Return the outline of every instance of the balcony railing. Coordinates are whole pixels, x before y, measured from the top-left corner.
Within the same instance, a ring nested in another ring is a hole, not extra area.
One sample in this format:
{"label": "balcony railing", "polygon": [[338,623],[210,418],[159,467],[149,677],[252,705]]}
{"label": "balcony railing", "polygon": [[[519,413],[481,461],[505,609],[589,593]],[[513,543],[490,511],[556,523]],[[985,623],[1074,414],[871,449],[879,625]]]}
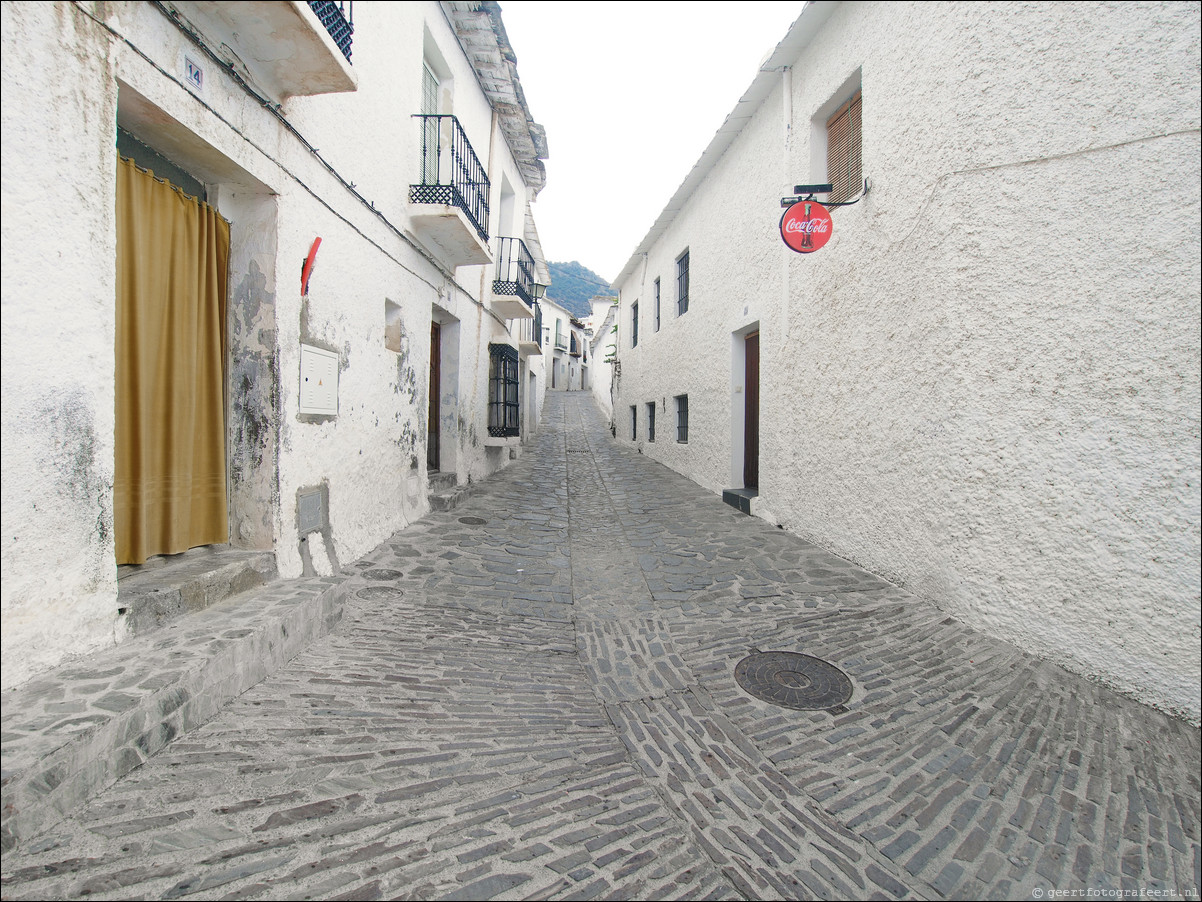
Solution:
{"label": "balcony railing", "polygon": [[421,167],[422,183],[411,185],[410,201],[414,203],[452,205],[459,208],[469,220],[483,242],[488,243],[489,208],[488,201],[490,183],[486,173],[456,117],[449,115],[423,115],[414,116],[421,122]]}
{"label": "balcony railing", "polygon": [[[511,334],[518,340],[520,349],[525,353],[541,354],[541,348],[543,343],[541,306],[536,300],[533,304],[534,318],[511,320],[510,325]],[[534,348],[538,348],[537,352]]]}
{"label": "balcony railing", "polygon": [[567,342],[563,335],[557,332],[554,341],[555,350],[566,350],[567,346]]}
{"label": "balcony railing", "polygon": [[505,237],[500,237],[499,242],[499,251],[497,259],[495,277],[492,288],[494,295],[517,295],[528,305],[534,302],[533,294],[535,263],[527,247],[521,239]]}
{"label": "balcony railing", "polygon": [[334,2],[334,0],[309,0],[309,5],[347,60],[351,60],[353,33],[353,2]]}

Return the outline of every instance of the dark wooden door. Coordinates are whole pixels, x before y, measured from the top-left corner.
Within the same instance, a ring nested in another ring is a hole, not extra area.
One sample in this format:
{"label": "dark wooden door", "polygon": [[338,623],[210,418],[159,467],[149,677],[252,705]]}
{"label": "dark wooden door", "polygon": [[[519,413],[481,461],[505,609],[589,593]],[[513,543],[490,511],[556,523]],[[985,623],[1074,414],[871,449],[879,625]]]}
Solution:
{"label": "dark wooden door", "polygon": [[748,488],[758,488],[759,416],[759,332],[754,332],[745,338],[745,419],[744,442],[744,486]]}
{"label": "dark wooden door", "polygon": [[428,423],[427,461],[429,470],[436,471],[440,469],[440,449],[439,445],[440,423],[440,406],[441,364],[440,357],[441,345],[439,324],[432,321],[431,328],[429,400]]}

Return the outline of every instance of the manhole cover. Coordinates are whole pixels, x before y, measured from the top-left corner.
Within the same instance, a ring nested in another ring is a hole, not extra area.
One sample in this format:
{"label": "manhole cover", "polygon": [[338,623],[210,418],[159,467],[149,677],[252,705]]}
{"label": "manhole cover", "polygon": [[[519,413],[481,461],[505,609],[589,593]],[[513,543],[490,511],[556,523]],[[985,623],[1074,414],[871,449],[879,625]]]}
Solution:
{"label": "manhole cover", "polygon": [[486,525],[487,520],[477,517],[466,516],[458,518],[458,522],[466,525],[477,526]]}
{"label": "manhole cover", "polygon": [[382,569],[372,569],[363,571],[361,575],[365,578],[374,581],[390,581],[398,579],[402,577],[402,572],[394,569],[380,568]]}
{"label": "manhole cover", "polygon": [[749,694],[769,703],[800,710],[830,709],[844,704],[851,698],[853,689],[850,678],[841,670],[828,662],[811,656],[788,652],[768,652],[753,654],[741,660],[735,668],[735,680]]}
{"label": "manhole cover", "polygon": [[402,597],[403,593],[400,589],[388,586],[371,586],[359,590],[355,593],[357,597],[369,600],[377,600]]}

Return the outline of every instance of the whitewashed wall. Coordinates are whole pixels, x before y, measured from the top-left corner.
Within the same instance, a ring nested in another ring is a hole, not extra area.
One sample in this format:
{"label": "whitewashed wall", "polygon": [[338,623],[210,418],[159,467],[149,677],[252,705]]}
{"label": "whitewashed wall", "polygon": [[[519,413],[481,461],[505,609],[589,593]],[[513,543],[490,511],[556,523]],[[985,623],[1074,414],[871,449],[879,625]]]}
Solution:
{"label": "whitewashed wall", "polygon": [[[3,288],[3,686],[10,687],[63,659],[121,639],[112,528],[115,137],[117,120],[210,186],[210,199],[234,225],[231,334],[246,345],[234,349],[231,374],[232,492],[231,545],[275,550],[282,576],[300,576],[306,554],[323,574],[358,557],[427,510],[425,431],[432,309],[457,319],[457,343],[443,362],[455,365],[457,391],[442,401],[453,435],[449,453],[461,482],[480,478],[508,462],[508,448],[486,447],[489,342],[511,340],[502,321],[487,309],[490,267],[447,268],[416,247],[408,235],[408,185],[419,178],[419,97],[423,36],[427,29],[453,71],[454,111],[486,166],[493,147],[494,211],[499,203],[500,173],[507,173],[520,211],[531,196],[438,3],[359,5],[353,54],[358,92],[286,99],[282,108],[289,121],[375,210],[361,201],[271,115],[211,65],[201,92],[182,85],[183,55],[197,49],[151,4],[3,4],[4,249]],[[338,417],[324,420],[298,414],[300,343],[336,351],[340,368]],[[297,491],[321,485],[329,491],[330,530],[302,547],[297,528]],[[385,346],[386,302],[401,308],[402,339],[399,352]],[[300,296],[300,266],[316,237],[323,238],[307,299]]]}
{"label": "whitewashed wall", "polygon": [[[0,3],[4,65],[0,69],[3,160],[2,269],[3,415],[0,430],[4,474],[0,484],[0,580],[4,686],[16,675],[46,668],[65,653],[81,653],[114,640],[116,581],[112,527],[114,344],[112,301],[115,290],[115,220],[111,198],[117,161],[114,143],[116,96],[105,68],[85,65],[74,80],[59,78],[47,62],[62,59],[92,60],[100,49],[91,28],[69,9]],[[67,125],[76,140],[61,140]]]}
{"label": "whitewashed wall", "polygon": [[[879,572],[977,627],[1195,721],[1199,718],[1199,25],[1196,5],[1005,5],[856,4],[840,6],[713,169],[642,263],[632,259],[622,283],[618,436],[632,403],[666,402],[656,426],[664,436],[676,394],[690,394],[690,443],[661,440],[643,450],[715,491],[741,484],[739,332],[761,328],[760,515]],[[835,235],[823,251],[802,257],[784,248],[777,231],[780,198],[799,182],[826,180],[813,163],[812,122],[859,77],[863,91],[863,166],[873,191],[857,206],[834,210]],[[674,257],[689,247],[693,294],[687,315],[674,317]],[[651,331],[650,284],[657,274],[664,282],[663,329]],[[640,300],[640,347],[630,348],[630,306]],[[922,43],[895,40],[898,34],[922,34]]]}

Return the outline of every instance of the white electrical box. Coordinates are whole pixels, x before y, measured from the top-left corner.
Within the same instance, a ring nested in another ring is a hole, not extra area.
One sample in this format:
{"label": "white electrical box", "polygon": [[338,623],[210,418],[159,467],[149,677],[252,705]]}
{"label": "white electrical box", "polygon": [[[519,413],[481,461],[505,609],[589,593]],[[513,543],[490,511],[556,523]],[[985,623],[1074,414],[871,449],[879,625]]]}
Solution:
{"label": "white electrical box", "polygon": [[336,416],[338,412],[338,355],[333,352],[302,344],[301,347],[299,405],[299,413],[310,414]]}

